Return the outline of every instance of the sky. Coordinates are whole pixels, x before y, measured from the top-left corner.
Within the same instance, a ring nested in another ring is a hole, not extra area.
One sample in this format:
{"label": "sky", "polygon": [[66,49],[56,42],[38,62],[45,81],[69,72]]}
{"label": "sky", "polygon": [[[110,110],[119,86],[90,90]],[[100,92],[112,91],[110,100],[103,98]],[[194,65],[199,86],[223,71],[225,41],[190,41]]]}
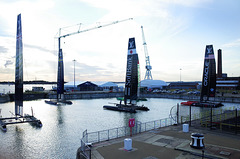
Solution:
{"label": "sky", "polygon": [[[201,81],[203,69],[204,55],[206,45],[213,45],[216,60],[217,58],[217,50],[222,48],[222,53],[223,73],[227,73],[229,77],[240,77],[240,1],[232,0],[100,0],[0,0],[0,81],[14,81],[15,72],[16,37],[17,19],[17,15],[21,13],[22,19],[23,57],[24,81],[36,80],[57,81],[57,63],[58,37],[61,35],[70,34],[78,31],[82,31],[102,25],[112,24],[111,25],[69,36],[61,39],[61,47],[63,51],[64,65],[64,77],[66,82],[74,80],[74,59],[76,60],[75,65],[75,81],[108,81],[121,82],[125,81],[128,40],[130,38],[135,37],[137,50],[139,56],[141,73],[141,78],[143,81],[145,74],[145,54],[143,44],[141,25],[142,25],[152,68],[151,72],[154,80],[173,81]],[[119,20],[119,23],[115,24],[112,23]],[[132,18],[134,20],[126,20]]]}

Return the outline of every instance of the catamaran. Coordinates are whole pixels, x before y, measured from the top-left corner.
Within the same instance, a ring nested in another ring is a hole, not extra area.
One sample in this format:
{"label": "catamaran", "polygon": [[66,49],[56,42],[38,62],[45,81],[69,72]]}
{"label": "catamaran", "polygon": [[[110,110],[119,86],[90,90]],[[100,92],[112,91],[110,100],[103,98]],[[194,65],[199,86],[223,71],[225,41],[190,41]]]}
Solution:
{"label": "catamaran", "polygon": [[215,58],[214,54],[213,45],[207,45],[205,51],[204,66],[203,70],[202,85],[200,99],[200,101],[192,101],[182,102],[181,104],[183,105],[203,107],[219,107],[224,105],[220,102],[219,103],[215,102],[211,102],[210,103],[209,98],[213,98],[215,97],[216,87],[216,67]]}
{"label": "catamaran", "polygon": [[[58,67],[57,84],[57,100],[45,100],[45,103],[55,105],[61,105],[61,103],[66,104],[72,104],[72,102],[67,100],[65,100],[64,95],[64,73],[63,56],[62,50],[59,45],[58,63]],[[59,44],[60,46],[60,41]]]}
{"label": "catamaran", "polygon": [[16,53],[15,80],[15,112],[14,116],[16,117],[0,118],[0,129],[1,127],[3,131],[7,131],[7,130],[6,126],[10,124],[26,123],[27,122],[38,127],[42,127],[42,124],[40,120],[33,116],[33,112],[32,110],[32,115],[27,114],[23,115],[23,58],[22,31],[21,18],[21,14],[19,14],[17,18],[17,28],[16,47]]}
{"label": "catamaran", "polygon": [[136,101],[138,97],[139,79],[139,62],[138,55],[136,51],[136,49],[135,38],[129,38],[128,47],[127,63],[126,74],[125,86],[124,97],[124,102],[123,104],[121,99],[119,104],[115,104],[115,106],[109,106],[107,105],[103,106],[103,108],[111,110],[128,112],[132,113],[136,113],[136,110],[143,110],[148,111],[149,109],[148,107],[144,106],[138,106],[136,105]]}

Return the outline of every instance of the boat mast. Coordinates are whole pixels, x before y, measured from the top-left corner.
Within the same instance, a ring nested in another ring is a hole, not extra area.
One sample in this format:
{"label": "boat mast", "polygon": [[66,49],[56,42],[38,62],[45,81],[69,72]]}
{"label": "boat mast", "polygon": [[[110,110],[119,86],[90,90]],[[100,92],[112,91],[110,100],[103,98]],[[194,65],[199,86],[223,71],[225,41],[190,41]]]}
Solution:
{"label": "boat mast", "polygon": [[208,101],[209,99],[209,97],[215,97],[216,81],[216,66],[214,54],[213,45],[207,45],[205,50],[204,63],[203,73],[202,84],[201,92],[200,101]]}
{"label": "boat mast", "polygon": [[127,103],[127,99],[130,99],[130,104],[132,104],[132,101],[137,99],[138,85],[139,87],[138,82],[138,64],[139,60],[138,59],[138,55],[136,51],[136,47],[135,38],[129,38],[128,47],[127,63],[126,70],[125,90],[124,93],[124,102],[125,106]]}
{"label": "boat mast", "polygon": [[23,116],[23,56],[22,33],[21,18],[21,14],[19,14],[17,18],[17,22],[16,47],[16,58],[15,75],[15,115]]}

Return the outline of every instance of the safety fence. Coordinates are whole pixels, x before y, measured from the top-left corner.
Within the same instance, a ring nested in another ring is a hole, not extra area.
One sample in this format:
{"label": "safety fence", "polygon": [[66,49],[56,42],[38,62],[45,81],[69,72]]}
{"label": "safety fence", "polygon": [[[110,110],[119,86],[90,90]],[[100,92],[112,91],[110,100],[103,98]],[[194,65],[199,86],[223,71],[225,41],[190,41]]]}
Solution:
{"label": "safety fence", "polygon": [[235,107],[228,107],[230,108],[222,109],[211,109],[203,111],[199,113],[185,116],[181,116],[181,123],[188,123],[192,126],[196,125],[196,126],[200,125],[204,127],[209,127],[212,129],[218,129],[228,131],[232,131],[236,133],[237,134],[240,130],[240,110],[239,110]]}
{"label": "safety fence", "polygon": [[91,147],[89,146],[92,146],[88,144],[87,139],[87,131],[86,129],[83,133],[83,136],[81,140],[81,145],[80,149],[81,149],[80,155],[84,156],[84,158],[89,159],[91,159]]}
{"label": "safety fence", "polygon": [[[94,132],[87,133],[86,138],[86,142],[89,143],[95,143],[105,141],[112,139],[116,139],[117,138],[126,136],[130,136],[130,127],[124,126],[126,127],[121,127],[110,129]],[[176,124],[177,118],[178,117],[174,117],[170,118],[166,118],[158,120],[143,123],[138,121],[137,121],[135,125],[132,129],[132,135],[147,131],[163,127],[169,126],[175,124]]]}

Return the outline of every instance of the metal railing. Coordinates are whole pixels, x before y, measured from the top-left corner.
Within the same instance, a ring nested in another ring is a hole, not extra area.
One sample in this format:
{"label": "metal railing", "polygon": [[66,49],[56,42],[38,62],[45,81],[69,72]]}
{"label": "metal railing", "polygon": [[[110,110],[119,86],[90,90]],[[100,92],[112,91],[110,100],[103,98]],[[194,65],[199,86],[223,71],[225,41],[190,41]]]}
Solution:
{"label": "metal railing", "polygon": [[192,126],[197,125],[197,126],[200,125],[204,127],[208,127],[222,130],[231,131],[235,131],[236,135],[239,132],[240,128],[240,123],[238,118],[240,117],[240,110],[234,107],[230,107],[226,109],[210,110],[204,111],[200,113],[195,114],[189,115],[185,116],[181,116],[181,123],[188,123],[192,125]]}
{"label": "metal railing", "polygon": [[88,144],[87,137],[87,131],[86,129],[83,133],[83,136],[81,140],[81,155],[82,155],[87,159],[91,159],[91,149]]}
{"label": "metal railing", "polygon": [[[95,143],[105,141],[107,141],[111,139],[115,139],[120,137],[129,136],[130,134],[130,128],[126,126],[125,127],[121,127],[110,129],[94,132],[86,133],[86,141],[89,143]],[[178,117],[173,117],[175,118],[168,118],[152,121],[143,123],[138,121],[137,121],[135,125],[132,129],[132,134],[136,134],[147,131],[163,127],[169,126],[175,124],[176,124],[177,118]]]}

